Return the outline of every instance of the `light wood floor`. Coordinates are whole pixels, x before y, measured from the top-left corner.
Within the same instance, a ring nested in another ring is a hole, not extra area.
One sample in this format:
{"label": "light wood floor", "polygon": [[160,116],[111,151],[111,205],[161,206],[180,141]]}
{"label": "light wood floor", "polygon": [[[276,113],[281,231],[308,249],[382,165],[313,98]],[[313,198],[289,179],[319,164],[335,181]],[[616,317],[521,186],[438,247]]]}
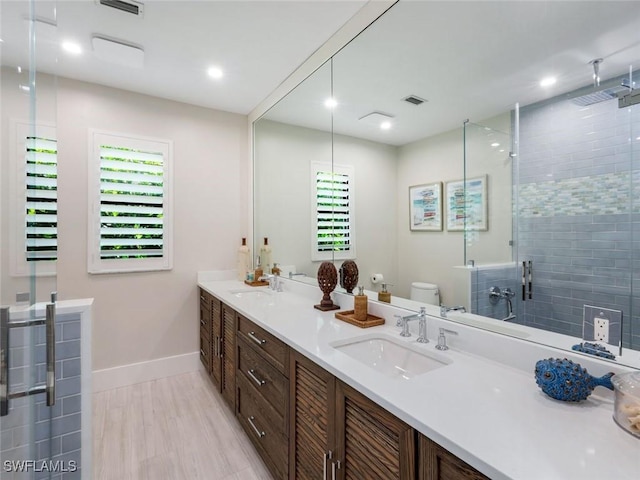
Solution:
{"label": "light wood floor", "polygon": [[93,480],[100,480],[187,480],[196,479],[219,480],[267,480],[271,477],[235,418],[205,373],[200,371],[93,394]]}

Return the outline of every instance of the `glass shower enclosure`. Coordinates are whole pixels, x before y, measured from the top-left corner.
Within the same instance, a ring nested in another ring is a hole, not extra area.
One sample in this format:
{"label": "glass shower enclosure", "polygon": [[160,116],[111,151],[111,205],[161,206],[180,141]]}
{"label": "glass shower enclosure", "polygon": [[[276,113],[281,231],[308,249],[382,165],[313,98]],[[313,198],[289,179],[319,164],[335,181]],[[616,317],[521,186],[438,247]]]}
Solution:
{"label": "glass shower enclosure", "polygon": [[[465,179],[486,174],[488,186],[489,231],[509,223],[512,236],[489,237],[486,232],[465,228],[465,261],[474,260],[471,302],[471,311],[490,317],[594,341],[594,316],[607,319],[607,336],[598,338],[615,354],[619,343],[624,348],[640,349],[640,180],[640,107],[636,105],[619,106],[619,98],[633,90],[633,73],[605,81],[596,88],[591,86],[538,103],[513,109],[508,134],[501,135],[488,125],[465,124]],[[502,141],[510,143],[510,149],[503,152],[503,166],[510,174],[500,177],[486,152],[489,148],[502,149]],[[491,212],[506,205],[509,211]]]}

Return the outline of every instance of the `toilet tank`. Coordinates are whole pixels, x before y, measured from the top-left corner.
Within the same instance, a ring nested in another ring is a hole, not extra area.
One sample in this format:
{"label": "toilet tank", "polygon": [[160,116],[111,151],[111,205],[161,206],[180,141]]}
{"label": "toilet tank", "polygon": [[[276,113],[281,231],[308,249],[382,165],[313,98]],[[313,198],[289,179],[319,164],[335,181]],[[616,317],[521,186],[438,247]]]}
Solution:
{"label": "toilet tank", "polygon": [[440,297],[438,287],[436,284],[419,282],[413,282],[411,286],[411,294],[410,299],[416,301],[427,304],[436,305],[440,305]]}

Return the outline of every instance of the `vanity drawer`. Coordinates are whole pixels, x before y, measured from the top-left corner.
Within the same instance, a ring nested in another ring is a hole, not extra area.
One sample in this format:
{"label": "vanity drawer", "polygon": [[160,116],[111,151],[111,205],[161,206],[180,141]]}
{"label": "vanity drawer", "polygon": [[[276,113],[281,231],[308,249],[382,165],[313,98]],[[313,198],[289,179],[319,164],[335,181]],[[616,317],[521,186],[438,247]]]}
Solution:
{"label": "vanity drawer", "polygon": [[238,364],[237,375],[243,377],[255,390],[256,394],[260,396],[276,410],[280,417],[284,419],[287,413],[288,385],[288,379],[268,362],[265,362],[261,355],[245,342],[247,341],[240,337],[237,345],[238,353]]}
{"label": "vanity drawer", "polygon": [[283,342],[243,316],[238,315],[238,336],[243,339],[253,348],[257,351],[261,352],[262,356],[283,374],[288,377],[288,348]]}
{"label": "vanity drawer", "polygon": [[259,396],[254,395],[253,389],[244,377],[239,377],[237,381],[237,417],[243,428],[273,475],[276,479],[286,479],[288,475],[288,438],[287,429],[272,423],[278,416],[271,406]]}

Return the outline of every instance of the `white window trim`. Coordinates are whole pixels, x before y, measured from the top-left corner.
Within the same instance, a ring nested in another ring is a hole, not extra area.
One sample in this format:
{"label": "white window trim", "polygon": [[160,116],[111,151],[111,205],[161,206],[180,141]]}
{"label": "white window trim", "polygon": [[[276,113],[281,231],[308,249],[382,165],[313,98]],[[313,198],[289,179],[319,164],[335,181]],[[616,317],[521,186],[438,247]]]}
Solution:
{"label": "white window trim", "polygon": [[[355,196],[355,171],[353,166],[349,165],[333,165],[329,163],[317,162],[311,162],[311,203],[311,216],[312,220],[311,233],[312,237],[311,244],[311,257],[312,261],[321,261],[344,260],[348,259],[355,260],[356,256],[355,208],[354,206]],[[349,187],[350,196],[352,200],[349,213],[350,223],[350,228],[349,232],[350,240],[350,250],[319,252],[317,249],[317,195],[316,184],[317,172],[334,172],[339,174],[348,175],[350,180]]]}
{"label": "white window trim", "polygon": [[[153,271],[172,270],[173,264],[173,142],[169,140],[94,129],[89,129],[88,208],[88,273],[93,274],[100,274]],[[120,147],[162,152],[164,156],[163,166],[164,170],[163,175],[163,249],[165,253],[162,258],[120,259],[100,259],[100,143],[115,143]]]}
{"label": "white window trim", "polygon": [[10,162],[9,210],[10,226],[10,274],[14,277],[34,276],[39,277],[56,276],[57,261],[30,262],[26,260],[25,242],[26,200],[26,169],[25,152],[26,136],[33,134],[42,137],[52,138],[57,140],[55,123],[41,122],[35,126],[27,120],[10,119]]}

